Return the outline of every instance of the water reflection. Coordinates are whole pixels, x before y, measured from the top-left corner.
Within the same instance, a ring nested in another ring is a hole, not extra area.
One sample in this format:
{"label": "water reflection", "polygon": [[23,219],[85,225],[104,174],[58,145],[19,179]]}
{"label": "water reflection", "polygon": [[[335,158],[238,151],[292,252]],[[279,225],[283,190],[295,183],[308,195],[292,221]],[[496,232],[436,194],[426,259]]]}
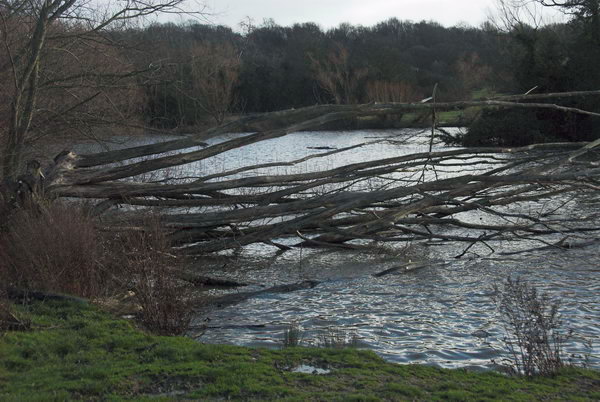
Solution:
{"label": "water reflection", "polygon": [[[491,284],[501,282],[509,275],[522,275],[541,288],[561,297],[565,317],[576,332],[591,339],[597,350],[600,327],[598,320],[600,316],[598,266],[587,257],[600,251],[596,250],[570,250],[567,255],[532,255],[522,259],[495,260],[473,259],[396,275],[375,278],[371,274],[397,262],[366,257],[361,267],[355,254],[338,252],[330,255],[329,265],[321,258],[323,265],[311,266],[305,271],[301,263],[276,262],[260,270],[243,274],[257,283],[272,283],[272,277],[289,281],[315,276],[325,282],[315,288],[286,294],[265,294],[236,305],[209,313],[211,327],[218,327],[235,322],[235,327],[209,329],[200,340],[209,343],[229,343],[252,346],[276,347],[280,345],[282,333],[286,323],[297,322],[304,330],[304,339],[309,343],[316,343],[323,331],[332,326],[355,332],[363,346],[372,349],[390,361],[402,363],[421,362],[447,367],[489,367],[492,359],[500,358],[502,332],[490,298]],[[569,353],[585,353],[586,349],[581,342],[571,342],[567,349]],[[265,324],[261,329],[248,329],[243,326]],[[596,367],[600,366],[598,358],[592,356],[591,363]],[[549,257],[556,257],[553,264],[546,263]],[[341,274],[336,274],[335,266],[340,267]]]}

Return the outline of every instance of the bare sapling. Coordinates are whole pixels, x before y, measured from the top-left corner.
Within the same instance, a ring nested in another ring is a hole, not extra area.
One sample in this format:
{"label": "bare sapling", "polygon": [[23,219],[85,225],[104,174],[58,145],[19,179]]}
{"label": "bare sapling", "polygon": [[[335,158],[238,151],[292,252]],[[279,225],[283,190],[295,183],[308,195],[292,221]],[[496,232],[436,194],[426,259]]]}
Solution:
{"label": "bare sapling", "polygon": [[130,285],[135,295],[136,300],[140,307],[139,318],[142,324],[151,331],[163,335],[180,335],[187,330],[192,317],[193,307],[189,283],[179,279],[180,262],[172,250],[166,234],[161,227],[160,218],[156,216],[148,216],[141,231],[127,232],[121,239],[124,245],[123,260],[124,270],[130,279]]}
{"label": "bare sapling", "polygon": [[539,292],[536,287],[521,278],[513,279],[509,277],[501,288],[495,284],[493,299],[496,303],[505,332],[502,342],[509,355],[507,368],[513,373],[530,377],[537,375],[549,376],[557,374],[559,370],[565,366],[565,360],[563,347],[566,341],[572,337],[573,331],[565,327],[560,311],[560,302],[546,293]]}

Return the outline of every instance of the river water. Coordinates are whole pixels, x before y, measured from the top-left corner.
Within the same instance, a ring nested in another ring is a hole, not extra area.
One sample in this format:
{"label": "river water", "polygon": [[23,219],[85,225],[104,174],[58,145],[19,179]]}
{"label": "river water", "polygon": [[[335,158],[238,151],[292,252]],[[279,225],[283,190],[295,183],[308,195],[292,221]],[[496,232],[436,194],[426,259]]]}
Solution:
{"label": "river water", "polygon": [[[207,326],[199,342],[265,347],[281,347],[284,329],[293,323],[301,328],[304,345],[318,344],[324,334],[333,331],[354,337],[360,346],[374,351],[389,361],[400,363],[423,363],[446,367],[490,368],[492,359],[499,361],[505,356],[501,341],[505,333],[491,298],[493,284],[500,284],[508,277],[522,277],[561,301],[561,310],[568,327],[573,328],[576,337],[566,344],[568,354],[583,355],[591,353],[584,338],[593,344],[589,364],[600,368],[600,262],[598,245],[564,251],[556,250],[533,251],[509,256],[500,253],[543,246],[532,242],[495,242],[494,252],[483,246],[475,246],[460,259],[455,258],[466,245],[449,243],[432,245],[417,243],[384,247],[368,252],[297,249],[280,254],[272,246],[256,245],[203,260],[196,268],[209,275],[240,280],[250,285],[237,291],[252,291],[275,285],[311,279],[321,281],[315,288],[286,293],[265,293],[234,305],[197,314],[194,324]],[[363,160],[377,159],[429,150],[427,136],[415,130],[391,131],[303,132],[245,147],[188,166],[177,173],[188,176],[212,174],[250,164],[293,160],[317,152],[314,147],[340,148],[362,143],[390,139],[398,142],[378,142],[320,160],[313,159],[295,166],[264,169],[259,172],[283,174],[327,169]],[[593,216],[599,205],[572,200],[565,209],[578,217]],[[409,262],[422,268],[379,277],[372,274]],[[517,207],[528,210],[552,207],[547,204],[530,203]],[[210,139],[210,143],[220,142],[235,136],[229,135]],[[475,213],[465,219],[478,219]]]}

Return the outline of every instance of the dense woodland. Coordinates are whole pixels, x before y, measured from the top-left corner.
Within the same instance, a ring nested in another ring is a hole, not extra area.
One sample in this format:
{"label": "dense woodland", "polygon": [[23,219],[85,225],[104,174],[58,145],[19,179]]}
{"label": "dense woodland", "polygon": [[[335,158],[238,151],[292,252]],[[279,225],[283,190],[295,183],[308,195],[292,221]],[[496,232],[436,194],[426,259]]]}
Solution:
{"label": "dense woodland", "polygon": [[412,23],[398,20],[394,18],[372,27],[345,25],[326,31],[313,23],[298,24],[288,27],[277,26],[272,20],[255,27],[249,26],[244,34],[235,33],[230,28],[195,24],[181,25],[168,24],[152,26],[137,32],[143,43],[153,43],[152,49],[141,53],[141,66],[158,59],[172,69],[166,82],[146,87],[148,102],[147,117],[164,126],[195,123],[202,108],[196,106],[203,101],[188,93],[204,79],[203,75],[217,64],[230,68],[229,78],[221,68],[211,79],[233,78],[233,85],[231,110],[235,112],[263,112],[308,106],[318,103],[333,103],[344,104],[394,101],[398,102],[417,101],[429,96],[436,82],[440,87],[440,97],[446,100],[465,99],[474,89],[491,88],[503,91],[511,88],[510,68],[505,57],[507,36],[497,31],[465,27],[445,28],[433,22]]}
{"label": "dense woodland", "polygon": [[[437,82],[440,87],[440,97],[446,100],[464,99],[475,89],[486,88],[508,89],[510,85],[500,50],[503,35],[472,28],[446,28],[434,23],[412,23],[392,19],[372,27],[342,25],[326,32],[311,22],[282,28],[270,20],[257,27],[249,26],[244,34],[234,33],[230,28],[191,24],[178,26],[171,24],[152,26],[137,32],[143,42],[157,44],[148,52],[141,52],[140,66],[159,59],[167,69],[163,82],[151,84],[145,87],[146,99],[145,117],[152,125],[167,127],[196,124],[209,116],[218,121],[221,117],[214,110],[217,105],[234,113],[265,112],[327,103],[346,104],[377,102],[398,102],[417,101],[429,95]],[[224,104],[210,99],[213,91],[231,94]],[[208,88],[207,80],[220,88]]]}
{"label": "dense woodland", "polygon": [[[154,126],[167,127],[194,125],[211,117],[220,123],[227,112],[240,113],[272,111],[326,103],[346,104],[380,102],[414,102],[430,96],[434,87],[438,85],[437,97],[439,101],[465,100],[501,93],[510,94],[572,91],[600,88],[600,75],[593,60],[600,60],[600,40],[587,18],[574,18],[568,23],[536,27],[515,21],[508,31],[489,22],[478,28],[463,26],[447,28],[433,22],[408,22],[393,18],[371,27],[344,25],[326,31],[311,23],[282,27],[269,20],[258,26],[247,26],[243,34],[233,32],[230,28],[195,24],[179,25],[158,25],[136,32],[142,43],[153,43],[152,50],[141,53],[141,67],[159,59],[166,68],[164,82],[146,85],[145,119]],[[597,136],[592,120],[553,112],[491,110],[475,123],[472,136],[465,138],[466,145],[518,145],[549,140],[588,140]],[[595,111],[597,100],[569,100],[566,105]],[[488,131],[513,132],[498,139]],[[228,99],[213,99],[218,92]]]}

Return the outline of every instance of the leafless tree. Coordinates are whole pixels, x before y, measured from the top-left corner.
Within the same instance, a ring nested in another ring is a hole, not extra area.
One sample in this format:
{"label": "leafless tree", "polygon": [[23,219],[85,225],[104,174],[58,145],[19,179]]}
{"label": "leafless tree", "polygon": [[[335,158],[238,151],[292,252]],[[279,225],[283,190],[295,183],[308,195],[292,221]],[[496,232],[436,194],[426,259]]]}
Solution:
{"label": "leafless tree", "polygon": [[492,75],[492,68],[484,64],[477,53],[471,53],[469,54],[463,54],[455,63],[454,68],[458,76],[469,92],[474,89],[483,87],[486,81]]}
{"label": "leafless tree", "polygon": [[591,28],[591,34],[593,39],[598,43],[600,42],[600,0],[535,0],[539,3],[544,6],[557,9],[566,14],[575,18],[585,21]]}
{"label": "leafless tree", "polygon": [[589,16],[592,18],[598,18],[598,14],[600,11],[600,0],[534,0],[538,3],[547,7],[555,7],[568,14],[582,16]]}
{"label": "leafless tree", "polygon": [[535,1],[513,0],[496,0],[496,9],[490,12],[490,19],[496,28],[504,32],[524,29],[526,27],[536,29],[548,23],[548,16],[544,14],[542,5]]}
{"label": "leafless tree", "polygon": [[191,88],[182,88],[183,92],[190,98],[203,110],[211,116],[219,126],[236,103],[235,88],[238,83],[241,64],[240,53],[232,44],[216,45],[208,43],[201,43],[196,45],[190,50]]}
{"label": "leafless tree", "polygon": [[331,50],[325,60],[319,60],[311,56],[311,62],[315,75],[316,79],[323,89],[334,99],[336,104],[355,104],[359,102],[358,89],[361,82],[368,74],[368,69],[364,68],[354,68],[350,62],[350,51],[341,44],[337,43],[334,49]]}
{"label": "leafless tree", "polygon": [[[116,99],[131,99],[122,93],[112,96],[115,92],[132,90],[131,77],[136,73],[114,49],[121,45],[114,32],[146,17],[159,13],[179,13],[184,0],[129,0],[92,3],[82,0],[0,0],[0,45],[3,49],[0,58],[0,84],[4,87],[3,100],[9,106],[3,111],[2,136],[3,145],[0,160],[4,179],[13,179],[19,172],[27,143],[35,139],[51,122],[70,120],[78,126],[104,124],[128,109],[122,104],[115,104]],[[94,102],[96,106],[92,117],[90,106]]]}

